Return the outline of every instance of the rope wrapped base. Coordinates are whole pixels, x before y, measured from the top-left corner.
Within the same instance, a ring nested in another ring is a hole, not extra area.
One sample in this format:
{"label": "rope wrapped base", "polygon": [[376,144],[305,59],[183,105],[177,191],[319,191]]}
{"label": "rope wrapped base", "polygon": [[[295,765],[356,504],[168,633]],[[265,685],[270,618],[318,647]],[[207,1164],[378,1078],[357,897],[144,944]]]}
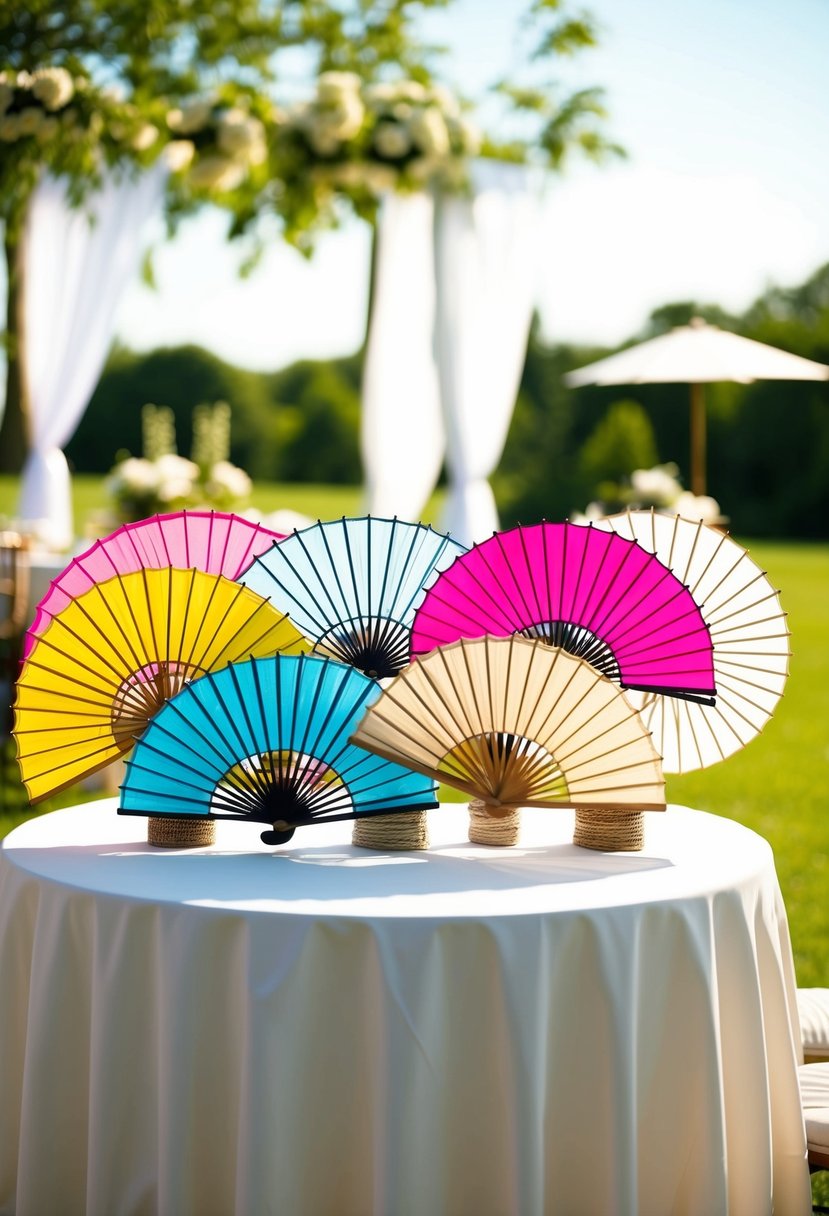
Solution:
{"label": "rope wrapped base", "polygon": [[644,813],[640,811],[617,811],[594,809],[577,809],[575,815],[575,823],[573,843],[579,846],[600,851],[641,851],[644,845]]}
{"label": "rope wrapped base", "polygon": [[516,807],[497,807],[490,805],[479,799],[472,799],[469,804],[469,840],[474,843],[491,846],[515,846],[518,840],[520,825],[520,809]]}
{"label": "rope wrapped base", "polygon": [[421,850],[429,848],[427,811],[413,811],[388,815],[364,815],[355,820],[352,836],[352,842],[354,846],[382,851],[394,850],[398,851]]}
{"label": "rope wrapped base", "polygon": [[164,817],[157,816],[148,818],[148,843],[156,847],[169,848],[191,848],[211,845],[215,842],[216,828],[215,820],[209,819],[203,820],[178,816]]}

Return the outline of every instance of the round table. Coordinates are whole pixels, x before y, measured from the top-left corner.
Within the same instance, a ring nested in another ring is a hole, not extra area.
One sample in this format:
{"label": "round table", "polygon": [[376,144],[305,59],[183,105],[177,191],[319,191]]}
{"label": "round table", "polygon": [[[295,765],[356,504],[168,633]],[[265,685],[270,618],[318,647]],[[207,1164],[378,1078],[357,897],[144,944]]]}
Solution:
{"label": "round table", "polygon": [[263,847],[254,824],[219,823],[216,846],[191,852],[156,851],[146,844],[146,821],[116,815],[111,799],[30,820],[6,837],[0,852],[0,1209],[23,1216],[94,1214],[357,1216],[664,1215],[668,1213],[793,1216],[811,1210],[796,1072],[799,1036],[789,935],[770,848],[763,839],[732,821],[680,807],[647,816],[644,852],[605,855],[573,847],[571,811],[525,811],[519,847],[490,849],[468,844],[466,806],[444,806],[430,815],[431,849],[421,853],[386,854],[352,848],[350,822],[305,828],[279,851]]}

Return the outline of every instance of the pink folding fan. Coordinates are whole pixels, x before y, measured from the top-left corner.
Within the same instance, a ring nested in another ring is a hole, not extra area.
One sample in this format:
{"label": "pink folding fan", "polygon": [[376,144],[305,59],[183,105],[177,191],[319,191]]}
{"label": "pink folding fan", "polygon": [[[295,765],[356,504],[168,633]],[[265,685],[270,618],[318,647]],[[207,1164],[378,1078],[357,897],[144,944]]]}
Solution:
{"label": "pink folding fan", "polygon": [[621,686],[711,703],[716,694],[711,637],[700,610],[689,590],[669,569],[637,543],[622,536],[572,524],[544,523],[496,534],[457,559],[433,584],[418,609],[412,630],[411,651],[413,657],[463,638],[517,634],[540,638],[582,658]]}
{"label": "pink folding fan", "polygon": [[35,617],[25,639],[23,658],[27,657],[35,642],[56,615],[68,604],[96,584],[118,575],[125,575],[146,568],[195,568],[205,573],[221,575],[233,580],[258,556],[283,539],[282,535],[237,515],[211,511],[181,511],[125,525],[98,541],[69,563],[37,606]]}

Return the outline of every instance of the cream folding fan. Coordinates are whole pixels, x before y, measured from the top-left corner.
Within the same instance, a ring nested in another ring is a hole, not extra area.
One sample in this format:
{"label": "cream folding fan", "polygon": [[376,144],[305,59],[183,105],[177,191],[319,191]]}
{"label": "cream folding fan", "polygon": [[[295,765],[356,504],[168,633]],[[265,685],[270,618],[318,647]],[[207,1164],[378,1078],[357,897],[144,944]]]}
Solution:
{"label": "cream folding fan", "polygon": [[659,757],[640,718],[616,686],[584,660],[538,639],[484,637],[444,646],[415,661],[391,682],[378,700],[368,710],[352,739],[367,749],[465,791],[485,805],[484,818],[502,819],[521,806],[564,806],[626,813],[664,809],[664,783]]}
{"label": "cream folding fan", "polygon": [[717,693],[715,705],[687,703],[652,692],[627,692],[652,733],[666,772],[680,773],[706,767],[727,757],[749,743],[765,726],[782,694],[787,678],[790,653],[788,624],[775,589],[744,548],[726,534],[699,521],[642,510],[628,512],[593,522],[593,528],[611,531],[635,541],[673,571],[697,602],[710,634]]}
{"label": "cream folding fan", "polygon": [[18,679],[14,728],[22,777],[33,803],[102,767],[129,749],[162,704],[198,675],[247,657],[307,651],[309,644],[286,617],[254,592],[219,575],[168,567],[131,573],[96,584],[57,613],[33,647]]}

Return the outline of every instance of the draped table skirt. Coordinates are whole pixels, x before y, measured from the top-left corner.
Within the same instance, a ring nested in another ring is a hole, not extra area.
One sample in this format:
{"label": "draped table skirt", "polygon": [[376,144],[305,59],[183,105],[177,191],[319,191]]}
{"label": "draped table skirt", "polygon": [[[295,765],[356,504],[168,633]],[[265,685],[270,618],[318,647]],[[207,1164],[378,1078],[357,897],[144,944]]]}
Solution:
{"label": "draped table skirt", "polygon": [[430,814],[431,850],[387,855],[351,847],[351,823],[302,828],[288,847],[267,850],[253,825],[220,823],[215,847],[187,853],[151,850],[143,820],[117,816],[111,799],[31,819],[0,846],[0,1212],[29,1216],[92,1214],[348,1216],[502,1216],[528,1214],[664,1216],[668,1213],[799,1216],[811,1207],[795,1065],[799,1056],[794,972],[785,913],[768,843],[734,822],[677,806],[647,817],[643,853],[602,855],[572,846],[572,812],[524,811],[522,841],[514,850],[469,845],[465,806],[444,806]]}

